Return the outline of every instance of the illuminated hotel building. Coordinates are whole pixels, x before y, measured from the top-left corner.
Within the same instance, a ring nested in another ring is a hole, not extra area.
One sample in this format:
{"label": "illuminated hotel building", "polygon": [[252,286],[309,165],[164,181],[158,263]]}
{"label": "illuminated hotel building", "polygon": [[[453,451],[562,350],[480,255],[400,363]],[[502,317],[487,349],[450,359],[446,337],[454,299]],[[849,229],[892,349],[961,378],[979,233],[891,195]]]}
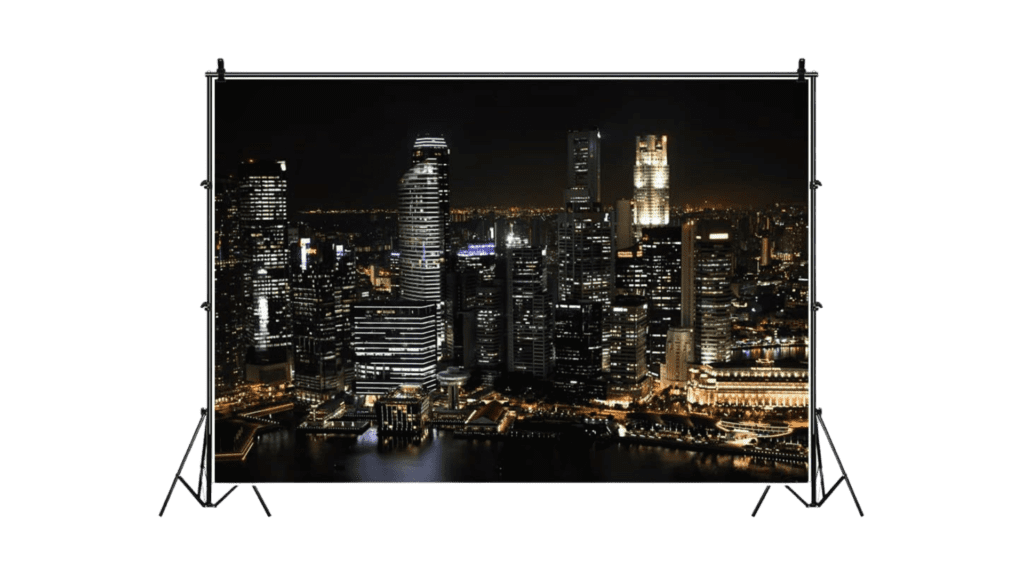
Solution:
{"label": "illuminated hotel building", "polygon": [[636,137],[636,161],[634,169],[634,193],[633,197],[634,213],[634,226],[638,228],[667,225],[669,221],[669,171],[667,149],[667,136],[646,135]]}
{"label": "illuminated hotel building", "polygon": [[648,305],[645,299],[634,297],[618,297],[610,308],[606,324],[609,328],[610,344],[609,399],[628,400],[636,400],[645,394],[649,385],[648,371],[646,362],[647,322]]}
{"label": "illuminated hotel building", "polygon": [[787,368],[773,367],[771,360],[759,360],[757,366],[748,368],[728,367],[717,369],[707,366],[703,366],[696,370],[697,377],[687,386],[687,401],[693,404],[739,407],[806,407],[809,403],[809,381],[807,368]]}
{"label": "illuminated hotel building", "polygon": [[436,386],[437,359],[436,320],[436,304],[427,302],[400,301],[381,303],[362,303],[353,306],[354,327],[352,344],[355,355],[355,394],[379,396],[401,385],[421,386],[429,391]]}
{"label": "illuminated hotel building", "polygon": [[567,186],[565,203],[572,206],[581,205],[588,206],[601,201],[600,147],[600,133],[597,129],[588,131],[569,131],[567,139],[568,147]]}
{"label": "illuminated hotel building", "polygon": [[287,242],[286,165],[283,161],[252,161],[242,162],[240,170],[241,216],[242,233],[247,245],[248,265],[244,278],[251,287],[252,301],[247,333],[252,346],[252,355],[249,359],[250,365],[267,367],[272,364],[278,366],[268,372],[261,368],[247,370],[247,378],[251,380],[279,382],[291,378],[286,359],[292,345],[292,325],[289,278],[289,258]]}
{"label": "illuminated hotel building", "polygon": [[507,276],[508,282],[507,317],[512,324],[508,331],[508,370],[512,372],[524,372],[540,378],[548,378],[553,357],[552,300],[548,287],[548,278],[546,266],[546,249],[536,248],[517,248],[509,251],[507,266],[509,270]]}
{"label": "illuminated hotel building", "polygon": [[732,297],[730,286],[733,272],[733,257],[731,239],[731,227],[729,222],[700,222],[695,235],[694,278],[694,294],[695,310],[694,325],[700,363],[709,365],[724,362],[729,359],[731,343],[731,323],[730,312]]}

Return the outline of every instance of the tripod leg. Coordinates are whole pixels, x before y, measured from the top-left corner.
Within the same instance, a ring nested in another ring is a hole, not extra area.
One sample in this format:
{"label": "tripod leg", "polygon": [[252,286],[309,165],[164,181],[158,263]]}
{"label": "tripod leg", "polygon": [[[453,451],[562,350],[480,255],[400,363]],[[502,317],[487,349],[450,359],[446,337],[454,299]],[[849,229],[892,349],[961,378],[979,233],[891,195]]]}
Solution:
{"label": "tripod leg", "polygon": [[260,493],[254,484],[252,487],[258,498],[264,510],[268,517],[271,517],[271,514]]}
{"label": "tripod leg", "polygon": [[[823,473],[823,462],[821,454],[819,438],[816,435],[813,445],[816,454],[817,476],[819,481],[822,495],[826,492],[825,488],[826,484]],[[821,501],[816,504],[820,505]]]}
{"label": "tripod leg", "polygon": [[177,472],[161,509],[159,516],[162,517],[170,498],[174,488],[180,476],[193,445],[206,417],[206,412],[204,408],[201,413],[201,417]]}
{"label": "tripod leg", "polygon": [[[196,494],[201,494],[202,490],[207,453],[210,448],[209,443],[209,438],[205,433],[203,443],[200,461],[199,477],[196,490]],[[203,503],[204,507],[210,504],[208,503]]]}
{"label": "tripod leg", "polygon": [[840,458],[819,411],[817,416],[822,428],[825,432],[826,437],[835,456],[841,472],[847,483],[856,506],[861,517],[865,516],[864,515],[849,478],[848,474],[846,473]]}
{"label": "tripod leg", "polygon": [[755,517],[769,490],[772,485],[768,485],[765,489],[754,510],[751,517]]}
{"label": "tripod leg", "polygon": [[213,503],[213,507],[218,507],[221,502],[237,488],[237,484],[231,488],[214,504]]}
{"label": "tripod leg", "polygon": [[797,493],[789,486],[787,484],[786,488],[802,503],[803,503],[805,507],[809,507],[810,505]]}

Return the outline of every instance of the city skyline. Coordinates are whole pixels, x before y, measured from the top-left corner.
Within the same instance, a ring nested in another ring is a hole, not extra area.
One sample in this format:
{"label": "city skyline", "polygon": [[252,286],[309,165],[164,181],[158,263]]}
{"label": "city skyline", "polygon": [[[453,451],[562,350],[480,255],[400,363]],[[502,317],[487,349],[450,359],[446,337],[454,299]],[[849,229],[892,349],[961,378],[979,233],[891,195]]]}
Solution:
{"label": "city skyline", "polygon": [[[622,89],[615,83],[556,82],[530,92],[500,93],[500,114],[489,99],[474,113],[457,105],[468,96],[480,97],[481,83],[450,82],[445,102],[457,110],[437,109],[436,94],[421,92],[431,85],[407,80],[404,93],[377,93],[385,117],[362,108],[360,137],[315,141],[338,124],[296,121],[334,113],[316,107],[338,83],[319,83],[301,107],[290,107],[258,84],[248,100],[268,109],[265,115],[218,100],[230,119],[246,116],[248,129],[218,120],[218,155],[215,284],[218,466],[231,475],[267,479],[388,479],[393,473],[420,480],[701,479],[707,474],[727,479],[801,478],[807,458],[808,251],[806,189],[801,198],[770,175],[806,174],[806,166],[781,166],[777,157],[784,135],[757,141],[754,132],[721,129],[751,120],[748,114],[710,114],[721,147],[674,155],[670,139],[685,119],[620,123],[644,129],[627,136],[629,159],[610,159],[602,125],[573,127],[547,152],[548,128],[534,123],[565,124],[559,98],[577,97],[577,108],[595,107],[582,88]],[[699,201],[680,174],[703,178],[716,155],[747,167],[732,170],[732,191],[754,183],[777,192],[728,209],[730,195],[717,190]],[[573,463],[571,472],[538,471],[531,463],[538,439],[554,440],[560,451],[616,447],[618,465]],[[429,124],[441,114],[449,125],[490,138],[472,143],[477,152],[460,153],[443,132],[402,133],[407,126]],[[686,88],[686,84],[641,83],[625,107],[657,116],[660,100],[642,96],[646,89]],[[628,451],[635,444],[664,448],[664,470],[652,474]],[[482,455],[465,439],[481,439],[507,447],[494,469],[476,466]],[[333,162],[336,170],[318,185],[362,206],[340,209],[309,176]],[[419,470],[435,441],[455,457]],[[524,189],[543,192],[548,208],[524,209]],[[728,86],[730,97],[760,98],[756,83]],[[727,454],[726,460],[693,468],[692,452]],[[487,210],[458,209],[462,197],[478,200]],[[371,84],[354,80],[347,102]],[[344,160],[324,160],[342,146],[351,151]],[[475,115],[490,115],[488,124],[461,124]],[[532,118],[508,133],[509,118]],[[505,188],[505,209],[491,194]],[[340,437],[333,449],[316,439]],[[631,175],[617,194],[616,177]],[[407,459],[386,464],[390,451]],[[381,457],[365,452],[374,443]]]}
{"label": "city skyline", "polygon": [[601,144],[601,200],[606,206],[634,194],[635,137],[646,134],[666,135],[672,169],[670,205],[698,205],[707,200],[740,205],[806,201],[807,102],[804,91],[793,81],[753,80],[481,80],[393,79],[339,81],[240,81],[225,84],[218,92],[216,167],[218,178],[235,173],[238,158],[250,158],[289,161],[290,211],[317,209],[396,208],[394,186],[408,168],[408,143],[427,135],[443,137],[452,151],[451,207],[512,206],[561,207],[566,187],[565,140],[572,131],[598,131]]}

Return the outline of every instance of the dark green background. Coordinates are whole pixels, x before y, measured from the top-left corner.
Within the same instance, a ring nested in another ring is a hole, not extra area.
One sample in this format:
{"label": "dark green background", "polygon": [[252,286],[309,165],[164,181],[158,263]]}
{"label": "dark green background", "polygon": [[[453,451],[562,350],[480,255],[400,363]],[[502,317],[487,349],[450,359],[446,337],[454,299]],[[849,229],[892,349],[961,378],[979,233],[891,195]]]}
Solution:
{"label": "dark green background", "polygon": [[[1014,341],[993,322],[1014,308],[1019,289],[1012,218],[1019,208],[1019,182],[998,169],[1019,164],[1015,92],[1008,89],[1020,67],[999,65],[1000,54],[1012,54],[1013,16],[978,3],[963,11],[885,3],[687,4],[680,3],[432,2],[316,6],[255,1],[217,9],[210,3],[53,5],[5,8],[3,141],[5,462],[3,510],[7,564],[50,571],[131,573],[252,570],[382,574],[410,572],[750,573],[833,573],[985,571],[1016,538],[1006,511],[1016,507],[1017,452],[991,450],[1018,437],[1014,423],[1020,377],[996,367]],[[761,486],[263,486],[275,518],[269,521],[245,486],[216,510],[203,510],[179,487],[164,519],[156,519],[159,507],[204,399],[205,197],[206,107],[204,73],[221,55],[231,71],[770,71],[795,69],[799,55],[818,71],[819,273],[819,399],[868,516],[861,521],[845,491],[819,510],[804,510],[777,485],[756,520],[749,517]]]}

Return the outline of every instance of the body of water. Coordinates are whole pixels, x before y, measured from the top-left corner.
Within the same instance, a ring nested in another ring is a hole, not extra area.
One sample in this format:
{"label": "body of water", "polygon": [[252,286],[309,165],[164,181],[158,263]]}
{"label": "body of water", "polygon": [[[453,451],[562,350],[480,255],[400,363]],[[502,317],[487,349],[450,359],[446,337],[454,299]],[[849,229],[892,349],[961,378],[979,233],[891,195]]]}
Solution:
{"label": "body of water", "polygon": [[430,431],[419,439],[391,437],[379,439],[374,427],[358,437],[337,435],[309,435],[286,429],[270,431],[260,436],[245,462],[222,462],[216,464],[216,480],[222,482],[580,482],[802,482],[808,478],[808,466],[772,461],[743,455],[713,454],[668,447],[629,445],[616,442],[556,441],[457,438],[451,431]]}

